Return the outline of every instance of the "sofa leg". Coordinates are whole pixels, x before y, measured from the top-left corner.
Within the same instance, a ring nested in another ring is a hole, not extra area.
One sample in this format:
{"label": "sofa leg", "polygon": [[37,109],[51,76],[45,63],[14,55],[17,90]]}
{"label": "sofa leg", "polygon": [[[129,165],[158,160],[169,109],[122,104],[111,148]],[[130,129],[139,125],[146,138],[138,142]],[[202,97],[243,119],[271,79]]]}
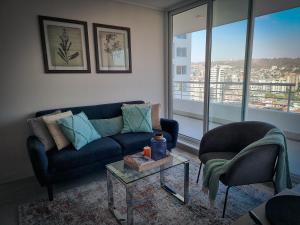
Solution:
{"label": "sofa leg", "polygon": [[53,187],[50,183],[50,185],[47,185],[47,189],[48,193],[49,201],[52,201],[53,199]]}
{"label": "sofa leg", "polygon": [[202,165],[202,161],[200,164],[199,172],[198,170],[197,183],[196,181],[197,185],[199,181],[199,177],[201,172]]}

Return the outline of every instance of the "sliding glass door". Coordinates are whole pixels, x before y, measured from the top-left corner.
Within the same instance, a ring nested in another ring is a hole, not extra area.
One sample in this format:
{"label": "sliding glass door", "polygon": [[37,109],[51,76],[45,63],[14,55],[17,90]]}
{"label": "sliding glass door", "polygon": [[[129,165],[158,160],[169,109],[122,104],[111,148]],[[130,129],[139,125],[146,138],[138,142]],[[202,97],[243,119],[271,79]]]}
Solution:
{"label": "sliding glass door", "polygon": [[206,43],[205,39],[206,35],[206,23],[207,3],[175,14],[171,17],[172,21],[172,54],[171,61],[172,88],[173,90],[172,95],[173,109],[172,107],[173,118],[177,120],[180,125],[179,132],[182,136],[197,139],[201,139],[202,135],[203,117],[204,82],[205,76],[205,47]]}
{"label": "sliding glass door", "polygon": [[[248,18],[248,0],[215,0],[205,4],[200,5],[178,12],[173,12],[170,18],[171,34],[171,64],[170,69],[171,75],[172,103],[171,107],[172,117],[179,122],[180,126],[179,133],[184,137],[200,140],[204,132],[217,126],[231,122],[242,120],[242,107],[243,99],[245,54]],[[213,14],[207,18],[208,13]],[[206,71],[207,67],[210,72]],[[208,25],[210,29],[206,29]]]}
{"label": "sliding glass door", "polygon": [[228,123],[242,120],[242,104],[243,98],[244,76],[245,55],[247,31],[248,13],[248,0],[215,0],[213,3],[212,40],[211,47],[211,61],[209,93],[209,129]]}

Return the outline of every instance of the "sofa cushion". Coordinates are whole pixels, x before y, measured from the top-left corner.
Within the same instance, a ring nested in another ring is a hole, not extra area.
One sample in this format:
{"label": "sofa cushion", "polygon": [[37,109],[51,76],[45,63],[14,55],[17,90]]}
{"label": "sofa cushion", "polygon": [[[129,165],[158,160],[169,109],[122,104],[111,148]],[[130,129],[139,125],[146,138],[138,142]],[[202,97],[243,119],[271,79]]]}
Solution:
{"label": "sofa cushion", "polygon": [[[142,150],[144,146],[150,145],[151,141],[152,136],[153,138],[153,133],[143,132],[135,132],[137,133],[132,133],[118,134],[110,137],[112,138],[118,142],[122,147],[123,153],[125,155],[132,154]],[[167,141],[167,146],[171,146],[170,142],[172,142],[172,137],[168,132],[156,130],[153,130],[153,132],[162,132]]]}
{"label": "sofa cushion", "polygon": [[201,162],[205,164],[208,160],[215,159],[225,159],[229,160],[233,158],[237,153],[235,152],[208,152],[210,153],[205,153],[200,155],[199,157],[201,161]]}
{"label": "sofa cushion", "polygon": [[89,164],[90,163],[105,159],[122,155],[121,146],[117,142],[112,139],[108,137],[103,137],[105,138],[98,139],[84,146],[80,151],[76,151],[74,147],[70,145],[63,149],[59,151],[54,149],[47,152],[50,170],[54,170],[61,171]]}

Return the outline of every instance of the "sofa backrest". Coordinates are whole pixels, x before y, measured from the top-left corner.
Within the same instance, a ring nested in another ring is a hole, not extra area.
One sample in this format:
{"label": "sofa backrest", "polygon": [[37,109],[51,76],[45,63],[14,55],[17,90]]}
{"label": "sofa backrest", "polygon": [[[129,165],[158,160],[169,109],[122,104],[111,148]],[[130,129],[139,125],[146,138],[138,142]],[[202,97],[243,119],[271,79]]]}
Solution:
{"label": "sofa backrest", "polygon": [[122,115],[121,106],[124,104],[142,104],[145,102],[140,100],[139,100],[137,101],[133,101],[114,103],[97,105],[87,106],[72,107],[62,108],[40,111],[36,113],[36,117],[42,116],[53,112],[57,110],[61,110],[63,112],[70,110],[71,110],[73,114],[78,114],[76,113],[84,112],[90,120],[91,119],[103,119],[115,117]]}

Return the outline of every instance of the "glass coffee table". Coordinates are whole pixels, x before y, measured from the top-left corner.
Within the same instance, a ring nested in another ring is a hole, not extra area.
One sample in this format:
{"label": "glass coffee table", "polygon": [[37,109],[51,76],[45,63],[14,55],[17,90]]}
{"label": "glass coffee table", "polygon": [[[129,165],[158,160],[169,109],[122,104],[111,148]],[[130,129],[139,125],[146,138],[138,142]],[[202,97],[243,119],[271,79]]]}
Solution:
{"label": "glass coffee table", "polygon": [[[120,224],[132,225],[134,220],[133,217],[133,206],[134,208],[133,199],[133,192],[132,188],[134,183],[147,177],[156,174],[160,173],[160,183],[162,188],[176,198],[182,203],[184,204],[188,203],[189,197],[189,160],[171,153],[173,159],[168,163],[163,165],[157,168],[141,172],[132,169],[125,165],[123,160],[106,165],[107,171],[107,181],[108,201],[108,205],[109,209],[114,216]],[[184,181],[183,185],[184,189],[184,193],[183,196],[177,193],[167,186],[165,182],[165,176],[164,172],[167,170],[180,165],[184,165]],[[126,194],[127,218],[122,217],[118,212],[114,206],[113,187],[112,178],[115,178],[124,185],[126,190]]]}

